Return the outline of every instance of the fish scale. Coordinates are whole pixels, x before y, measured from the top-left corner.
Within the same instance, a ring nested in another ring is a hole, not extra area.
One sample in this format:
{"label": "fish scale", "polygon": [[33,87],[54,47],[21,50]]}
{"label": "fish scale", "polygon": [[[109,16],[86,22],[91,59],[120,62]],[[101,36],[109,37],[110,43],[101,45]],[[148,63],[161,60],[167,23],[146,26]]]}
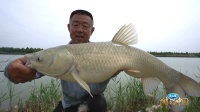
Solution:
{"label": "fish scale", "polygon": [[[118,64],[124,62],[119,60],[121,59],[118,52],[115,51],[117,51],[115,47],[113,48],[112,49],[113,45],[112,43],[102,43],[96,46],[94,45],[96,44],[88,44],[84,45],[84,48],[82,45],[78,46],[76,45],[72,45],[67,47],[68,51],[74,56],[75,60],[75,64],[77,68],[78,71],[81,72],[82,76],[79,76],[83,78],[87,77],[91,77],[96,78],[93,76],[97,76],[104,74],[106,75],[106,74],[104,73],[110,74],[110,70],[113,75],[120,67],[121,69],[121,64]],[[81,47],[84,52],[83,52],[80,54],[75,53],[80,51],[78,50],[81,49]],[[94,79],[86,81],[89,83],[94,83],[94,80]],[[99,77],[99,82],[101,82],[105,80],[106,79],[100,79]],[[111,77],[112,76],[108,75],[109,77],[105,77],[107,78]],[[120,51],[119,47],[118,49],[117,47],[118,51]],[[95,49],[99,49],[100,50],[95,50]],[[96,80],[95,80],[96,83],[98,81]],[[119,56],[114,56],[117,55]],[[103,58],[104,60],[101,59]],[[92,76],[90,76],[91,74]],[[87,80],[86,78],[85,80]],[[94,52],[91,52],[92,51]],[[88,58],[89,57],[91,58]],[[86,65],[88,66],[85,66]]]}

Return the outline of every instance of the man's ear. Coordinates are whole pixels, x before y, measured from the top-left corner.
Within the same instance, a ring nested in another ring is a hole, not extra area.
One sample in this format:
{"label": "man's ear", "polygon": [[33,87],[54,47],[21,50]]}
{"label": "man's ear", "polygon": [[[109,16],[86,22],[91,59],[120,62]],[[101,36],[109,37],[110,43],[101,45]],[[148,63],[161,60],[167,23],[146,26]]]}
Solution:
{"label": "man's ear", "polygon": [[91,31],[91,35],[92,35],[95,29],[95,27],[93,27]]}
{"label": "man's ear", "polygon": [[70,31],[70,24],[68,24],[67,26],[68,28],[69,33]]}

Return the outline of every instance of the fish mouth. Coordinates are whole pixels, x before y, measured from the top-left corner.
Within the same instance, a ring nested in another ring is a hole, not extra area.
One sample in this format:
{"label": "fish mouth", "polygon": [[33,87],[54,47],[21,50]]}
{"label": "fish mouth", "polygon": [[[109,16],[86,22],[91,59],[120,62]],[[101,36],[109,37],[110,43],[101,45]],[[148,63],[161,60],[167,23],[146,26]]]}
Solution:
{"label": "fish mouth", "polygon": [[25,66],[32,68],[31,63],[31,62],[26,55],[25,57],[24,55],[25,61],[26,61]]}

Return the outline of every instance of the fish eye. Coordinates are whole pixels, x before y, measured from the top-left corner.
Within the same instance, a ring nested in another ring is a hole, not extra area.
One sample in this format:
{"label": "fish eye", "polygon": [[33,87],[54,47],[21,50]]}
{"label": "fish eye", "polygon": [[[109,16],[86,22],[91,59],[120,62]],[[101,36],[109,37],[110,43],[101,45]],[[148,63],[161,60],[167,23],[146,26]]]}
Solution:
{"label": "fish eye", "polygon": [[42,60],[41,57],[37,57],[37,61],[41,61]]}

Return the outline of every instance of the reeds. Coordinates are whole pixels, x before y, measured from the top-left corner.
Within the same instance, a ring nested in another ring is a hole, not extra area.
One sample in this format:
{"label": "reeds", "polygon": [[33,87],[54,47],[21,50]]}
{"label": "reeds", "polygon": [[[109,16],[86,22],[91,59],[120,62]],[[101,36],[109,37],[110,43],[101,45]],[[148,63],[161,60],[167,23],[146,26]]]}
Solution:
{"label": "reeds", "polygon": [[41,83],[39,88],[34,87],[33,90],[32,90],[28,99],[25,104],[25,108],[24,109],[29,112],[51,112],[56,106],[58,102],[61,98],[62,92],[61,94],[60,85],[60,81],[57,79],[52,79],[50,83],[45,85],[44,85]]}
{"label": "reeds", "polygon": [[[18,102],[14,104],[13,103],[13,97],[21,93],[13,94],[14,92],[13,88],[10,88],[9,91],[11,92],[8,92],[2,95],[0,93],[0,105],[4,101],[9,99],[10,101],[10,108],[6,110],[1,110],[0,108],[0,112],[52,112],[52,111],[56,106],[58,102],[61,98],[62,92],[61,94],[60,84],[60,80],[56,79],[52,79],[50,82],[50,83],[44,85],[42,82],[39,87],[33,86],[33,87],[27,100],[22,99],[18,97]],[[9,96],[7,95],[5,94],[9,94]]]}
{"label": "reeds", "polygon": [[159,103],[156,97],[158,93],[159,90],[157,88],[152,94],[146,95],[144,93],[142,87],[142,83],[140,79],[138,79],[127,76],[127,82],[123,83],[121,83],[120,79],[115,78],[111,81],[114,81],[108,87],[106,91],[107,102],[108,106],[108,110],[114,112],[142,112],[147,110],[153,110],[149,107],[153,106],[153,109],[156,110],[160,111],[161,109],[161,107],[156,105]]}

